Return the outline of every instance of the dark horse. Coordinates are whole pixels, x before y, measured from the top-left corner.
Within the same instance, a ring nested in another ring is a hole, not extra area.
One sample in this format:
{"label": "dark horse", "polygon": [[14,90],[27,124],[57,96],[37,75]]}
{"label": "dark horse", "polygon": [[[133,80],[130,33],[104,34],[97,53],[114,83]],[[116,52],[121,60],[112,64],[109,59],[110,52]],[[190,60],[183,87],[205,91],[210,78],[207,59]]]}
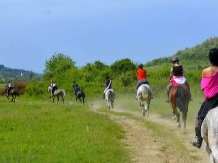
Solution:
{"label": "dark horse", "polygon": [[189,102],[191,98],[190,90],[186,84],[180,84],[182,85],[174,86],[172,87],[169,93],[169,100],[173,110],[173,114],[176,116],[177,120],[177,126],[180,127],[181,127],[180,120],[180,115],[178,111],[177,110],[177,106],[182,114],[182,118],[184,126],[183,125],[184,131],[186,127],[186,123],[188,108]]}
{"label": "dark horse", "polygon": [[[9,101],[9,96],[12,96],[12,100],[10,101],[13,101],[15,104],[16,97],[19,96],[19,92],[18,92],[13,88],[11,88],[8,93],[7,96],[7,97]],[[6,86],[5,87],[5,91],[7,92],[9,88]]]}
{"label": "dark horse", "polygon": [[75,92],[76,100],[76,102],[78,98],[83,105],[84,105],[85,94],[82,89],[81,89],[78,87]]}
{"label": "dark horse", "polygon": [[48,92],[51,92],[51,97],[53,101],[54,104],[54,100],[56,96],[57,98],[57,104],[59,100],[59,95],[62,99],[64,105],[64,100],[65,90],[63,89],[57,89],[54,91],[54,95],[52,95],[52,88],[50,85],[48,88]]}

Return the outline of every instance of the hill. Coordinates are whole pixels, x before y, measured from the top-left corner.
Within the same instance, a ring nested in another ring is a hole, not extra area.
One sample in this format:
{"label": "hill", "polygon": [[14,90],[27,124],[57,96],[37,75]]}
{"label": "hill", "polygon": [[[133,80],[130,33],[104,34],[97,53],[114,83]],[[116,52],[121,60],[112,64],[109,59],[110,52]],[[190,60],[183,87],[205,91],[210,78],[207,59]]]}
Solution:
{"label": "hill", "polygon": [[30,71],[28,71],[21,69],[14,69],[3,66],[5,65],[0,65],[0,82],[4,82],[3,83],[7,81],[8,80],[28,80],[33,78],[40,79],[42,75],[41,74]]}
{"label": "hill", "polygon": [[179,50],[174,54],[173,55],[168,57],[158,58],[146,63],[145,66],[149,68],[147,69],[153,70],[158,69],[164,65],[168,65],[171,66],[171,60],[173,56],[178,56],[180,60],[180,64],[184,65],[185,66],[187,70],[201,70],[206,67],[210,65],[210,63],[208,59],[208,53],[211,48],[218,47],[218,37],[215,37],[205,40],[203,43],[195,45],[194,47],[188,48],[188,47],[183,50]]}

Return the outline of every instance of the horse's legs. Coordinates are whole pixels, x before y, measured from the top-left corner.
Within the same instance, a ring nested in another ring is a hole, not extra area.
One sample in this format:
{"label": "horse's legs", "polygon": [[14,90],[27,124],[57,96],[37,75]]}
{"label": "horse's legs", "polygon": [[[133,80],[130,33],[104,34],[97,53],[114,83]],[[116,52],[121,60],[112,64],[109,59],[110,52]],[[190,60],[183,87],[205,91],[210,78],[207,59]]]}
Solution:
{"label": "horse's legs", "polygon": [[172,108],[173,110],[173,114],[176,115],[177,119],[177,126],[180,127],[181,127],[180,120],[180,115],[178,111],[177,110],[177,106],[173,103],[171,103]]}
{"label": "horse's legs", "polygon": [[62,99],[64,105],[64,98],[62,94]]}
{"label": "horse's legs", "polygon": [[57,104],[59,101],[59,96],[57,94]]}

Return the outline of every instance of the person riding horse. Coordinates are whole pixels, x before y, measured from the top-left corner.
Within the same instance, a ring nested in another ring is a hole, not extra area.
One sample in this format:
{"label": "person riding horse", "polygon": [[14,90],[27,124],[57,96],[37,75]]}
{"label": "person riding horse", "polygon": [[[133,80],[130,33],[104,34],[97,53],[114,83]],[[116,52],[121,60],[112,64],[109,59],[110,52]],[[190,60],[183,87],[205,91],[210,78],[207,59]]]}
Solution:
{"label": "person riding horse", "polygon": [[58,88],[55,82],[54,84],[54,81],[51,81],[52,92],[52,96],[50,98],[53,96],[54,96],[55,89],[56,91]]}
{"label": "person riding horse", "polygon": [[77,81],[73,81],[73,85],[72,86],[74,90],[74,94],[76,97],[76,92],[78,91],[79,87],[79,85],[75,82]]}
{"label": "person riding horse", "polygon": [[[218,48],[214,48],[209,51],[209,59],[211,64],[212,65],[208,67],[204,69],[203,68],[202,75],[201,84],[201,88],[204,93],[204,97],[205,99],[203,103],[201,105],[196,115],[195,120],[195,137],[192,141],[191,144],[195,147],[200,148],[202,144],[203,139],[201,135],[201,127],[204,120],[204,119],[209,111],[210,110],[218,106]],[[212,123],[214,122],[212,121],[211,121]],[[216,137],[214,136],[213,136],[214,138]]]}
{"label": "person riding horse", "polygon": [[8,83],[6,87],[7,87],[7,97],[9,94],[11,89],[13,89],[13,87],[10,80],[9,82],[8,80]]}
{"label": "person riding horse", "polygon": [[[142,84],[148,84],[150,87],[150,85],[147,79],[147,72],[144,68],[143,70],[143,65],[144,64],[140,63],[138,64],[138,68],[136,72],[137,83],[135,89],[136,94],[137,94],[137,91],[138,87]],[[138,99],[137,95],[136,95],[135,99],[137,100]],[[153,100],[153,95],[152,98]]]}
{"label": "person riding horse", "polygon": [[103,94],[103,99],[105,99],[105,94],[106,90],[111,89],[112,89],[112,80],[110,80],[109,76],[106,76],[105,87],[106,87]]}
{"label": "person riding horse", "polygon": [[185,77],[185,72],[183,66],[179,64],[179,59],[178,57],[174,57],[172,60],[173,66],[171,67],[170,74],[170,83],[167,87],[167,97],[166,102],[170,103],[169,102],[169,93],[170,91],[173,86],[174,85],[183,84],[185,83],[188,87],[190,91],[190,87]]}

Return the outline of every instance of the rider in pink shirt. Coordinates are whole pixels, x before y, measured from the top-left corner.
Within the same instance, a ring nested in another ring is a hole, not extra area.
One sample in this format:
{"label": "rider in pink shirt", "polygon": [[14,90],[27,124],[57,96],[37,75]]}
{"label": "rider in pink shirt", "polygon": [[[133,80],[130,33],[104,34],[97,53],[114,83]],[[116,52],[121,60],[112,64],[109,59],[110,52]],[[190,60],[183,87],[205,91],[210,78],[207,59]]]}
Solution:
{"label": "rider in pink shirt", "polygon": [[[198,148],[200,148],[202,144],[203,139],[201,136],[201,127],[202,123],[208,112],[208,111],[217,106],[218,106],[218,48],[214,48],[209,51],[209,58],[211,65],[210,67],[205,68],[202,72],[201,89],[203,90],[204,94],[205,101],[202,104],[196,116],[195,121],[195,133],[196,135],[194,140],[190,143],[194,146]],[[196,142],[195,140],[196,138]]]}

